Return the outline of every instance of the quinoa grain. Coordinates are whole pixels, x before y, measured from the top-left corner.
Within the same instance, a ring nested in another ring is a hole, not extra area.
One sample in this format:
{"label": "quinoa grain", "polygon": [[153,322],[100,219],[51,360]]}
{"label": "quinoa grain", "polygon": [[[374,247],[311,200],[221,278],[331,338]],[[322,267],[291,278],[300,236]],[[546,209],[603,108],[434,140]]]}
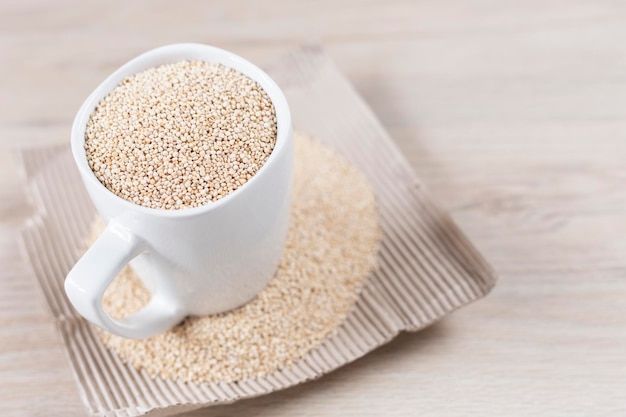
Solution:
{"label": "quinoa grain", "polygon": [[85,136],[85,150],[90,167],[100,182],[113,193],[136,204],[157,209],[180,209],[197,207],[222,198],[247,182],[267,160],[276,142],[277,125],[274,107],[269,97],[259,84],[237,71],[219,64],[196,61],[184,61],[148,69],[125,79],[98,104],[87,124]]}
{"label": "quinoa grain", "polygon": [[[254,300],[235,310],[211,316],[188,318],[177,327],[146,340],[130,340],[96,329],[103,343],[118,354],[122,360],[139,369],[145,369],[150,375],[200,383],[237,381],[266,375],[289,366],[321,343],[338,328],[356,301],[366,278],[376,266],[380,232],[374,194],[366,180],[357,168],[321,143],[300,134],[295,134],[294,185],[290,225],[280,266],[274,278]],[[106,291],[104,299],[104,309],[117,319],[137,311],[149,301],[150,293],[127,266]],[[104,224],[100,221],[95,223],[90,238],[92,243],[102,230]]]}

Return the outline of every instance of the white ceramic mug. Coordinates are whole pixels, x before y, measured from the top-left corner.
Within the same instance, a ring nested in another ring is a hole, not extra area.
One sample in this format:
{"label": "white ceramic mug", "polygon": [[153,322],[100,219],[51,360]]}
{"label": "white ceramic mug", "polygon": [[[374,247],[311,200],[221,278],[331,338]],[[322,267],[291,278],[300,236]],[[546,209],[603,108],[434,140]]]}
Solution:
{"label": "white ceramic mug", "polygon": [[[222,312],[238,307],[255,297],[275,274],[283,248],[288,225],[292,182],[293,144],[291,117],[286,99],[280,89],[266,73],[241,57],[217,48],[196,44],[175,44],[152,50],[130,61],[107,78],[84,102],[73,123],[71,135],[72,153],[90,197],[107,225],[105,230],[69,273],[65,282],[65,290],[72,304],[83,317],[108,331],[127,338],[146,338],[166,330],[180,322],[186,315],[203,315]],[[277,120],[277,142],[267,161],[249,181],[229,195],[200,207],[180,210],[152,209],[134,204],[117,196],[102,185],[89,167],[84,147],[85,125],[98,103],[125,78],[152,67],[185,60],[199,60],[223,64],[240,72],[259,83],[274,104]],[[116,275],[128,262],[152,294],[150,302],[136,314],[121,320],[112,319],[102,308],[103,294]]]}

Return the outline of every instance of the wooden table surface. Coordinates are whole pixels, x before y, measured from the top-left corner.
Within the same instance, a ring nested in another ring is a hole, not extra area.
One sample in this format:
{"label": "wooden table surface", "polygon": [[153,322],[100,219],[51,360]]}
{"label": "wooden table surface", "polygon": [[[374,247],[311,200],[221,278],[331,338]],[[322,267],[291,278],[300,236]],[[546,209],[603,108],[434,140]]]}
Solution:
{"label": "wooden table surface", "polygon": [[68,142],[71,121],[82,100],[113,69],[143,51],[169,42],[196,41],[227,48],[262,65],[304,41],[318,41],[369,103],[420,176],[499,273],[500,281],[491,295],[423,332],[405,335],[368,356],[317,381],[284,392],[231,405],[196,411],[192,416],[399,415],[442,416],[626,416],[626,45],[626,4],[618,1],[538,0],[234,1],[80,1],[6,0],[0,4],[0,360],[0,415],[85,415],[69,366],[32,274],[21,259],[15,231],[32,212],[13,159],[13,148]]}

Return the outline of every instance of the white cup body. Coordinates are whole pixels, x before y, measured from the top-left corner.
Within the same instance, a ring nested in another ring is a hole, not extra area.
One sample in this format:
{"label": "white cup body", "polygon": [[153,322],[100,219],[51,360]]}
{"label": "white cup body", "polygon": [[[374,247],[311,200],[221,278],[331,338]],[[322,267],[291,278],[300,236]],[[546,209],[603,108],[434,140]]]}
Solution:
{"label": "white cup body", "polygon": [[[126,337],[145,337],[161,331],[186,315],[202,315],[222,312],[238,307],[256,296],[275,274],[285,241],[289,219],[293,168],[293,141],[290,111],[283,93],[267,74],[249,62],[229,52],[205,45],[191,44],[176,44],[152,50],[130,61],[107,78],[87,99],[76,116],[71,133],[72,153],[88,192],[100,215],[122,241],[132,240],[135,253],[126,256],[135,272],[153,294],[161,294],[161,301],[175,316],[147,329],[137,329],[127,323],[128,329],[121,331],[109,325],[109,318],[96,311],[86,311],[102,301],[89,299],[94,291],[86,280],[77,275],[98,269],[109,270],[111,260],[105,256],[85,257],[78,262],[90,262],[82,269],[76,268],[67,276],[66,289],[71,301],[84,316],[108,330]],[[99,102],[125,78],[152,67],[184,60],[198,60],[222,64],[237,70],[260,84],[270,98],[275,108],[277,120],[277,139],[275,147],[266,162],[248,182],[222,199],[196,208],[177,210],[159,210],[136,205],[117,196],[104,187],[89,168],[84,147],[85,130],[89,117]]]}

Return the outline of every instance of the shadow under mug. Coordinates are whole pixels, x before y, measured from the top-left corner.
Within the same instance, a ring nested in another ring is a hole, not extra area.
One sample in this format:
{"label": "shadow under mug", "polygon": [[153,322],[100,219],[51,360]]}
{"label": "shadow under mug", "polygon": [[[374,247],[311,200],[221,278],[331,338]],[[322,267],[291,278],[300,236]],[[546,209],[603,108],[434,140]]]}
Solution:
{"label": "shadow under mug", "polygon": [[[273,80],[262,70],[246,60],[228,51],[201,44],[173,44],[146,52],[122,66],[97,87],[82,105],[73,123],[71,135],[72,154],[88,193],[97,210],[108,226],[68,274],[65,283],[66,294],[77,311],[88,320],[110,332],[128,338],[147,338],[171,328],[189,315],[204,315],[222,312],[238,307],[254,298],[267,284],[274,275],[280,261],[289,222],[293,167],[293,137],[290,112],[285,96]],[[249,181],[227,196],[197,208],[174,210],[152,209],[134,204],[117,196],[101,184],[88,165],[84,144],[85,129],[90,116],[100,101],[126,77],[156,66],[186,60],[198,60],[221,64],[239,71],[259,84],[269,96],[275,108],[277,120],[277,142],[267,161]],[[148,304],[139,312],[120,320],[111,317],[103,310],[102,301],[105,290],[125,265],[129,263],[152,295]]]}

